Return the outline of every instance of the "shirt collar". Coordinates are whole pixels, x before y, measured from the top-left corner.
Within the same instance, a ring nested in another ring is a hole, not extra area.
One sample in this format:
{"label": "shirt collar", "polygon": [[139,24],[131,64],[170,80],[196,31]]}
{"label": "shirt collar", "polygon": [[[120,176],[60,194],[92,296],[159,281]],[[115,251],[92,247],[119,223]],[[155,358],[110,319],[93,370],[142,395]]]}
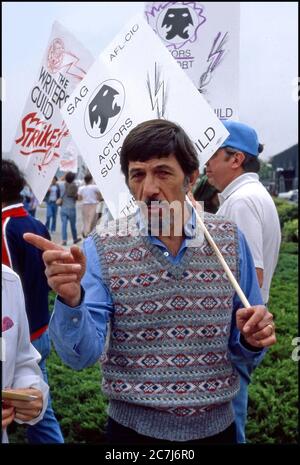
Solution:
{"label": "shirt collar", "polygon": [[15,204],[9,205],[3,208],[2,207],[2,212],[3,212],[13,209],[17,208],[24,207],[24,204],[22,203],[17,203]]}
{"label": "shirt collar", "polygon": [[218,194],[220,205],[222,205],[227,198],[231,196],[234,192],[244,185],[246,184],[259,182],[259,177],[257,173],[244,173],[236,178],[229,184],[226,187],[222,192]]}
{"label": "shirt collar", "polygon": [[[195,238],[196,234],[196,217],[194,209],[192,209],[188,204],[188,208],[190,212],[190,215],[187,221],[184,225],[184,231],[186,238],[191,239]],[[138,208],[135,214],[136,216],[136,223],[138,227],[141,234],[147,236],[152,237],[154,236],[149,235],[148,228],[147,228],[145,220],[142,214],[140,209]]]}

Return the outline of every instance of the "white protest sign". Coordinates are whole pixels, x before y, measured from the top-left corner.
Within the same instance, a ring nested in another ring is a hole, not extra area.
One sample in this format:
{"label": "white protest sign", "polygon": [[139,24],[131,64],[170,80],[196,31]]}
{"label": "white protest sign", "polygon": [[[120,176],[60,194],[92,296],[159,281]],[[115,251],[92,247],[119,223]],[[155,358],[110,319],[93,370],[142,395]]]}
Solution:
{"label": "white protest sign", "polygon": [[145,8],[145,16],[149,24],[158,35],[169,51],[205,98],[220,119],[238,119],[239,85],[239,46],[240,12],[239,2],[147,2]]}
{"label": "white protest sign", "polygon": [[37,78],[30,91],[17,132],[10,156],[24,173],[27,181],[39,202],[43,200],[47,190],[59,166],[60,157],[70,139],[68,128],[62,118],[60,111],[74,89],[83,78],[93,61],[93,57],[65,28],[55,21],[52,28],[50,39],[39,70]]}
{"label": "white protest sign", "polygon": [[72,139],[71,141],[66,148],[64,152],[64,153],[61,154],[59,166],[60,171],[68,172],[68,171],[72,172],[77,173],[78,169],[78,155],[79,155],[77,147]]}
{"label": "white protest sign", "polygon": [[76,89],[62,110],[63,117],[70,130],[71,134],[95,181],[98,186],[111,213],[115,218],[132,212],[136,207],[134,200],[130,194],[120,169],[119,156],[124,139],[131,129],[143,121],[158,118],[168,119],[182,126],[195,144],[202,167],[226,138],[228,132],[185,73],[180,68],[142,16],[138,15],[130,22],[101,54],[91,67],[86,77]]}

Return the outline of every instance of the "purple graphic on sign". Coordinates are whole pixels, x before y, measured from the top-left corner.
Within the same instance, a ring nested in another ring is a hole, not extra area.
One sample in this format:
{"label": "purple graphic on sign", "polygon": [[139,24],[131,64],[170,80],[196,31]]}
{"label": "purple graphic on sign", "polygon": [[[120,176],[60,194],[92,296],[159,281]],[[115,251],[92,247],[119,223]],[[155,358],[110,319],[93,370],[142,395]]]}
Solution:
{"label": "purple graphic on sign", "polygon": [[155,62],[154,75],[149,72],[147,74],[147,86],[151,103],[151,107],[153,111],[156,111],[156,117],[159,119],[164,118],[165,113],[166,109],[167,97],[167,92],[166,85],[163,79],[161,79],[161,75],[158,63]]}
{"label": "purple graphic on sign", "polygon": [[147,20],[154,30],[166,44],[166,46],[172,49],[179,49],[183,47],[188,43],[196,42],[198,30],[201,25],[205,23],[206,18],[203,14],[203,7],[198,5],[197,2],[165,2],[163,3],[155,2],[155,4],[148,12],[146,9],[145,13]]}
{"label": "purple graphic on sign", "polygon": [[212,77],[214,71],[221,62],[226,51],[225,51],[224,47],[228,39],[228,31],[223,36],[220,31],[215,38],[212,45],[209,55],[206,61],[209,63],[208,67],[204,73],[200,76],[199,83],[199,89],[200,93],[205,93],[204,89],[209,83]]}

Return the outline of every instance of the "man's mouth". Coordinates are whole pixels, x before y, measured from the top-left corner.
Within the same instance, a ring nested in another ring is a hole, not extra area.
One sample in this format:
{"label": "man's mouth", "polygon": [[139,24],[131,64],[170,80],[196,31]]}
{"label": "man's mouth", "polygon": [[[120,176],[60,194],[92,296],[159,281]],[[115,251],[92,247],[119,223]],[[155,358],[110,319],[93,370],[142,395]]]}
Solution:
{"label": "man's mouth", "polygon": [[162,209],[163,207],[160,203],[156,203],[152,202],[149,206],[148,204],[147,207],[148,211],[158,211]]}
{"label": "man's mouth", "polygon": [[151,201],[145,201],[145,204],[146,208],[145,213],[146,211],[149,219],[151,217],[156,218],[154,217],[160,218],[165,217],[169,212],[169,203],[165,201],[153,200]]}
{"label": "man's mouth", "polygon": [[163,203],[162,201],[158,200],[145,200],[144,202],[148,209],[149,208],[161,208],[161,207]]}

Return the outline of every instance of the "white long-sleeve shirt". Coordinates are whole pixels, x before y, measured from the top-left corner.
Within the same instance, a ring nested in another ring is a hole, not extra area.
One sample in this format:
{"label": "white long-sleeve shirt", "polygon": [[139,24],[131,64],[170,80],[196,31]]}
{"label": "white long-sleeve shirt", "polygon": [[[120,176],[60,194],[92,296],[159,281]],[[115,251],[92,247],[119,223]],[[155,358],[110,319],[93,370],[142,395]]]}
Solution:
{"label": "white long-sleeve shirt", "polygon": [[[32,425],[38,422],[42,419],[47,406],[49,388],[43,379],[42,374],[38,364],[41,358],[39,353],[30,342],[29,326],[25,309],[24,297],[21,282],[17,274],[8,267],[2,264],[2,351],[1,355],[2,365],[2,389],[11,388],[33,388],[41,390],[43,394],[43,407],[39,416],[26,423]],[[5,429],[2,433],[2,442],[8,442],[7,433]],[[15,421],[19,423],[25,423],[17,418]]]}
{"label": "white long-sleeve shirt", "polygon": [[264,186],[260,182],[257,173],[245,173],[235,179],[218,195],[220,203],[220,207],[216,215],[223,216],[234,221],[245,236],[254,260],[255,267],[263,269],[263,282],[261,290],[264,302],[267,303],[269,299],[269,293],[272,277],[274,273],[278,259],[281,240],[281,233],[278,215],[274,202]]}

